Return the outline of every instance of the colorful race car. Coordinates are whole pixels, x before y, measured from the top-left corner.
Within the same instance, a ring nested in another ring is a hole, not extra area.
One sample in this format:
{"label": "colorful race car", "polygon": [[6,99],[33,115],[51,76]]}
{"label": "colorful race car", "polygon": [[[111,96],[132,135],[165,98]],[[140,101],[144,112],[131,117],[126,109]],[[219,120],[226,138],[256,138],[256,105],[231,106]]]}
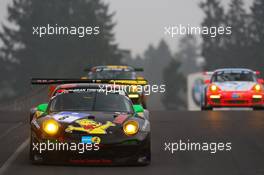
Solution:
{"label": "colorful race car", "polygon": [[113,80],[108,83],[113,83],[123,85],[128,85],[127,90],[130,98],[134,104],[141,104],[145,109],[147,108],[146,101],[146,97],[144,93],[138,89],[143,89],[138,87],[139,86],[143,86],[147,85],[147,81],[141,76],[137,76],[136,72],[141,72],[144,70],[141,68],[133,68],[129,66],[119,65],[108,65],[106,66],[97,66],[90,68],[84,70],[88,72],[88,76],[82,78],[86,78],[94,80]]}
{"label": "colorful race car", "polygon": [[33,163],[55,163],[86,165],[148,165],[151,159],[150,136],[150,123],[148,119],[149,112],[140,106],[133,104],[124,91],[116,91],[106,92],[97,84],[82,83],[80,84],[65,84],[57,86],[56,91],[47,104],[42,104],[37,107],[31,119],[31,133],[30,158]]}
{"label": "colorful race car", "polygon": [[255,110],[264,108],[264,96],[263,83],[263,79],[258,79],[257,76],[260,73],[249,69],[231,68],[226,69],[219,69],[212,72],[206,73],[211,75],[211,80],[205,80],[205,86],[202,94],[201,101],[201,110],[212,110],[213,108],[226,107],[247,107],[252,108]]}

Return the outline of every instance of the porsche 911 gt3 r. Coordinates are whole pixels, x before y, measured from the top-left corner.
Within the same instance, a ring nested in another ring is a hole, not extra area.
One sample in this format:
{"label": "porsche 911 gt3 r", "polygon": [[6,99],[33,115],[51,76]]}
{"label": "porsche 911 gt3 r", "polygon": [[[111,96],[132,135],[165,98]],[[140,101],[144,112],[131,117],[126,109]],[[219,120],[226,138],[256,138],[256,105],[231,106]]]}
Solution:
{"label": "porsche 911 gt3 r", "polygon": [[123,65],[108,65],[104,66],[97,66],[90,68],[84,70],[89,72],[87,77],[82,77],[94,80],[113,80],[108,83],[112,83],[129,86],[127,89],[130,98],[134,104],[141,104],[146,110],[147,106],[146,101],[146,96],[143,92],[139,92],[137,86],[143,86],[147,85],[147,81],[141,76],[138,76],[136,72],[141,72],[144,70],[141,68],[134,68],[129,66]]}
{"label": "porsche 911 gt3 r", "polygon": [[256,77],[258,73],[251,70],[247,69],[230,68],[228,69],[219,69],[211,73],[211,79],[206,81],[206,85],[204,89],[204,93],[202,93],[202,97],[201,110],[211,110],[218,107],[249,107],[255,109],[263,109],[264,105],[264,101],[263,80]]}
{"label": "porsche 911 gt3 r", "polygon": [[31,120],[31,132],[30,159],[35,163],[63,163],[91,165],[146,165],[150,163],[150,158],[151,154],[150,147],[150,124],[148,120],[148,111],[144,110],[137,105],[133,105],[130,99],[126,95],[124,91],[112,92],[107,94],[97,88],[93,88],[97,85],[83,84],[73,84],[69,85],[62,85],[57,87],[57,92],[50,100],[48,104],[43,104],[38,106]]}

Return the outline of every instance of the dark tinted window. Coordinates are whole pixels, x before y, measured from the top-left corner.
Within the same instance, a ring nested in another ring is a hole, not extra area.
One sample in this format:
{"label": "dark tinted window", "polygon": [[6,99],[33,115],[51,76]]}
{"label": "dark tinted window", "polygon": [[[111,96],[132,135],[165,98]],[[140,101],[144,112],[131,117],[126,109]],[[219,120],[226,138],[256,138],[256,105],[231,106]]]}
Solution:
{"label": "dark tinted window", "polygon": [[235,81],[254,81],[255,83],[256,79],[255,74],[251,73],[253,72],[245,71],[220,71],[215,73],[214,73],[212,77],[212,82],[218,82]]}
{"label": "dark tinted window", "polygon": [[52,100],[50,107],[50,111],[96,111],[117,112],[129,112],[129,113],[133,112],[131,103],[130,102],[125,96],[117,94],[111,93],[106,94],[101,92],[87,92],[83,93],[68,93],[59,95]]}
{"label": "dark tinted window", "polygon": [[136,77],[135,72],[131,71],[125,71],[109,70],[103,70],[105,71],[92,72],[89,74],[89,78],[92,79],[117,79],[121,80],[128,79],[128,80],[132,79],[136,79]]}

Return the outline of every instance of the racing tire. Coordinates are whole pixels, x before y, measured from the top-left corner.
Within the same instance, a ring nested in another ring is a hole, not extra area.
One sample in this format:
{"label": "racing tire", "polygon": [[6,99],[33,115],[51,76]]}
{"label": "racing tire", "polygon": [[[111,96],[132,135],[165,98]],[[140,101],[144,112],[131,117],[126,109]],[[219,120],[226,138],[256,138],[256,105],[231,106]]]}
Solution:
{"label": "racing tire", "polygon": [[203,107],[205,106],[201,107],[201,110],[204,111],[212,111],[214,109],[211,107]]}
{"label": "racing tire", "polygon": [[141,162],[136,161],[138,162],[134,165],[139,166],[148,166],[151,162],[151,141],[150,138],[147,144],[146,149],[145,149],[143,157],[145,157],[145,159]]}
{"label": "racing tire", "polygon": [[253,107],[254,112],[255,111],[259,111],[264,110],[264,107]]}
{"label": "racing tire", "polygon": [[[203,97],[204,103],[203,105],[201,102],[201,111],[212,111],[213,109],[213,107],[209,106],[207,106],[207,100],[206,95],[203,95],[205,96]],[[206,93],[206,88],[204,93],[205,94],[207,94]]]}

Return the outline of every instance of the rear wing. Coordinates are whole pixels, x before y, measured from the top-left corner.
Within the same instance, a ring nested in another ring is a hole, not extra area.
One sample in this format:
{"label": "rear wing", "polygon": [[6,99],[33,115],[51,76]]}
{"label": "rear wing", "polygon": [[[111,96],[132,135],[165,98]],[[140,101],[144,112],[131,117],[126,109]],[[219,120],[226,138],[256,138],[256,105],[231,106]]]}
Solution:
{"label": "rear wing", "polygon": [[[140,67],[136,67],[138,68],[133,68],[135,72],[143,72],[144,70],[144,68]],[[82,70],[85,72],[91,72],[93,68],[96,68],[94,67],[87,67]],[[128,68],[128,66],[118,66],[116,67],[121,67]]]}
{"label": "rear wing", "polygon": [[83,83],[100,84],[109,84],[126,85],[146,85],[148,84],[147,80],[143,79],[137,80],[130,80],[128,79],[120,80],[104,79],[100,80],[82,79],[66,78],[68,79],[61,79],[43,78],[32,78],[31,80],[31,84],[34,85],[42,85],[67,84],[76,84]]}

